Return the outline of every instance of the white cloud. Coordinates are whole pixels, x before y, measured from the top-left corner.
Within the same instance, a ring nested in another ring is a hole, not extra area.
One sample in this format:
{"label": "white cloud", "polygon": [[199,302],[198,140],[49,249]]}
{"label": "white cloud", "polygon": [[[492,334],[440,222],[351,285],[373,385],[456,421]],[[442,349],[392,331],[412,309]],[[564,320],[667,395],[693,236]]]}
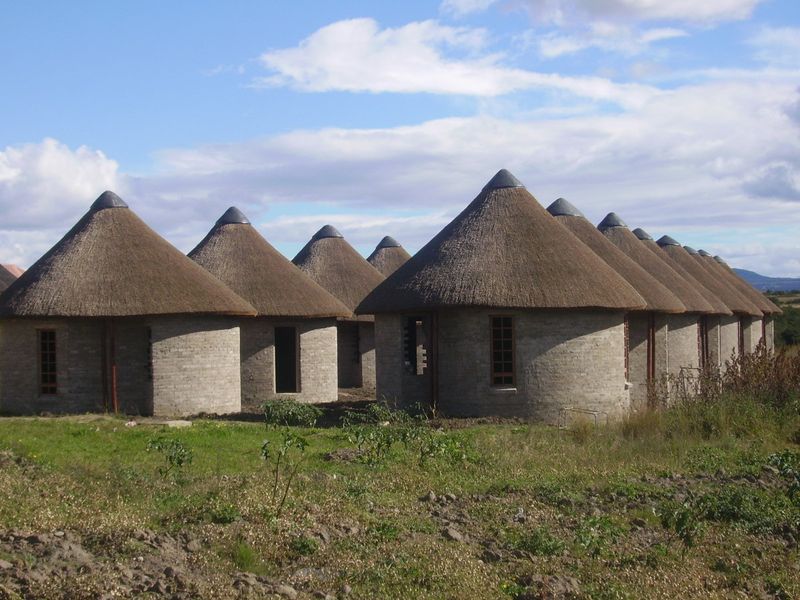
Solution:
{"label": "white cloud", "polygon": [[[607,20],[611,19],[630,22],[659,21],[657,20],[704,24],[748,18],[755,7],[764,0],[551,0],[515,0],[507,3],[526,8],[537,21],[558,25],[593,19]],[[487,0],[443,0],[442,9],[460,16],[485,10],[498,2]]]}
{"label": "white cloud", "polygon": [[755,50],[755,57],[759,60],[773,65],[800,68],[800,27],[763,27],[747,41]]}
{"label": "white cloud", "polygon": [[440,6],[440,11],[460,17],[477,12],[481,12],[487,9],[498,0],[443,0]]}
{"label": "white cloud", "polygon": [[[560,195],[572,200],[595,223],[614,209],[633,227],[642,226],[654,234],[668,233],[681,241],[723,253],[734,265],[774,275],[800,275],[800,246],[794,224],[800,222],[800,203],[796,200],[800,171],[800,125],[786,109],[798,100],[795,75],[758,80],[754,75],[732,72],[728,78],[681,86],[648,99],[641,107],[610,115],[551,116],[544,113],[514,120],[482,116],[434,120],[410,126],[381,129],[342,129],[302,130],[250,141],[161,151],[158,173],[136,177],[119,174],[115,163],[98,152],[86,149],[71,150],[54,141],[6,149],[0,156],[0,207],[13,217],[0,232],[0,262],[21,262],[25,267],[64,233],[103,188],[121,189],[134,210],[181,249],[189,251],[230,203],[240,205],[269,238],[291,256],[324,221],[340,226],[351,241],[368,251],[384,234],[392,234],[413,251],[433,235],[478,193],[485,182],[502,166],[512,169],[544,206]],[[750,243],[745,253],[740,240]]]}
{"label": "white cloud", "polygon": [[[569,77],[504,66],[501,54],[481,53],[486,41],[484,30],[443,26],[433,21],[411,23],[402,27],[381,29],[373,19],[354,19],[334,23],[320,29],[301,42],[297,47],[270,51],[260,57],[261,64],[272,73],[254,81],[257,86],[287,86],[301,91],[318,92],[332,91],[452,94],[485,97],[493,97],[521,90],[540,89],[561,92],[600,101],[609,101],[628,106],[640,105],[658,90],[635,84],[617,84],[601,77]],[[458,57],[445,56],[445,49],[460,52]]]}
{"label": "white cloud", "polygon": [[545,33],[535,30],[529,30],[525,36],[528,44],[536,47],[540,56],[544,58],[553,58],[582,51],[591,48],[596,48],[606,51],[632,55],[638,54],[646,50],[655,42],[687,36],[686,32],[680,29],[672,28],[657,28],[638,31],[628,26],[608,23],[594,23],[589,27],[576,33],[565,34],[553,29]]}

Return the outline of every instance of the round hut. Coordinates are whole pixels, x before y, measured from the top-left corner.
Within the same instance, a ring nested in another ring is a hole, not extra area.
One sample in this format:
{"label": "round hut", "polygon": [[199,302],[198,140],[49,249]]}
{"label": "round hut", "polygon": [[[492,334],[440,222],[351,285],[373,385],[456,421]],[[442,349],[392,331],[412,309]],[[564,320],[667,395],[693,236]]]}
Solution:
{"label": "round hut", "polygon": [[407,261],[411,256],[392,236],[385,236],[366,260],[386,278],[390,275]]}
{"label": "round hut", "polygon": [[[696,289],[693,285],[672,268],[665,259],[647,249],[615,213],[609,213],[597,227],[607,239],[675,294],[685,306],[685,312],[680,314],[667,314],[661,313],[655,315],[655,336],[657,341],[666,338],[667,356],[656,353],[654,375],[667,373],[677,377],[681,375],[681,369],[693,369],[699,367],[698,332],[698,322],[702,315],[714,314],[713,308]],[[639,230],[640,234],[647,234]]]}
{"label": "round hut", "polygon": [[[764,316],[759,309],[732,288],[711,275],[698,261],[694,259],[691,252],[683,247],[672,237],[665,235],[657,240],[657,244],[689,273],[699,281],[731,310],[733,317],[721,317],[719,324],[718,344],[709,329],[709,353],[711,364],[721,367],[736,353],[744,351],[743,331],[749,323],[752,316]],[[697,252],[690,248],[693,253]]]}
{"label": "round hut", "polygon": [[0,296],[0,410],[11,413],[113,411],[164,416],[238,412],[241,407],[239,358],[239,317],[255,315],[256,309],[154,232],[113,192],[104,192],[71,230]]}
{"label": "round hut", "polygon": [[426,405],[455,416],[512,416],[561,424],[578,417],[600,422],[620,417],[631,408],[625,373],[624,312],[643,309],[647,304],[631,285],[554,219],[510,172],[501,169],[457,217],[364,300],[357,311],[375,315],[379,396],[406,405]]}
{"label": "round hut", "polygon": [[[592,250],[630,284],[646,302],[645,310],[628,312],[625,320],[626,364],[632,408],[638,409],[647,406],[648,391],[655,382],[657,374],[656,365],[666,365],[667,351],[666,314],[686,313],[686,308],[677,296],[607,239],[598,229],[594,227],[576,207],[563,198],[559,198],[547,208],[551,215]],[[611,213],[600,226],[624,226],[620,218]]]}
{"label": "round hut", "polygon": [[258,310],[258,317],[243,319],[240,324],[242,403],[249,408],[258,407],[265,401],[288,395],[300,402],[334,402],[338,399],[336,318],[349,316],[352,312],[287,259],[264,239],[239,209],[231,206],[217,221],[205,238],[189,253],[190,257]]}
{"label": "round hut", "polygon": [[[720,366],[723,362],[720,357],[720,348],[724,347],[722,341],[723,325],[736,320],[732,312],[717,295],[708,289],[703,283],[694,276],[668,253],[663,251],[650,235],[639,227],[632,232],[641,241],[643,246],[664,261],[697,291],[711,307],[712,312],[701,316],[692,323],[687,322],[681,336],[682,344],[688,352],[691,346],[696,348],[696,361],[693,366],[688,364],[684,367],[686,374],[691,374],[694,370],[698,370],[708,365],[715,365]],[[675,331],[677,339],[679,334]]]}
{"label": "round hut", "polygon": [[764,294],[757,290],[741,278],[718,257],[714,258],[711,254],[701,249],[698,253],[698,260],[702,261],[709,270],[732,286],[743,296],[756,305],[763,314],[762,318],[753,317],[751,324],[745,333],[746,351],[753,351],[762,339],[768,349],[774,349],[774,315],[782,313],[781,309],[767,298]]}
{"label": "round hut", "polygon": [[371,265],[349,244],[335,227],[328,224],[319,230],[295,257],[292,262],[318,284],[342,302],[350,312],[348,317],[339,319],[337,327],[338,360],[338,376],[339,386],[344,388],[359,387],[370,390],[375,389],[375,355],[374,318],[367,314],[356,316],[354,312],[359,303],[379,284],[384,280],[384,276]]}

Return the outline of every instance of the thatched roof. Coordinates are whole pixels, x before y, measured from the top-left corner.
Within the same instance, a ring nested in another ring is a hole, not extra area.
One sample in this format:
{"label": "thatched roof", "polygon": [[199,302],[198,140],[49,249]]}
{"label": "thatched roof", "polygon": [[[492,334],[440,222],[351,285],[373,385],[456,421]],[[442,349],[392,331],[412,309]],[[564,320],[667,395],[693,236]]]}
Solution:
{"label": "thatched roof", "polygon": [[174,314],[256,315],[255,309],[205,270],[185,256],[150,228],[113,192],[104,192],[92,205],[90,209],[66,235],[0,296],[0,316],[107,317]]}
{"label": "thatched roof", "polygon": [[754,304],[745,298],[729,285],[717,278],[700,263],[694,259],[691,253],[696,251],[690,248],[688,250],[680,245],[675,239],[665,235],[657,240],[657,244],[677,262],[678,262],[710,291],[718,297],[733,313],[759,316],[763,314]]}
{"label": "thatched roof", "polygon": [[627,282],[549,214],[513,175],[503,169],[489,182],[472,202],[449,224],[416,254],[370,294],[357,310],[364,313],[421,310],[431,308],[468,306],[522,308],[560,308],[643,309],[646,303]]}
{"label": "thatched roof", "polygon": [[781,309],[766,297],[766,295],[753,287],[738,275],[719,257],[712,257],[711,254],[701,249],[698,251],[699,259],[703,261],[707,266],[737,289],[740,293],[757,306],[765,315],[782,313]]}
{"label": "thatched roof", "polygon": [[25,271],[25,270],[18,266],[14,264],[5,264],[5,263],[1,266],[10,273],[16,278],[22,275]]}
{"label": "thatched roof", "polygon": [[601,233],[619,249],[660,282],[679,298],[686,308],[687,313],[713,313],[712,307],[697,290],[678,273],[660,256],[655,254],[645,247],[620,219],[621,224],[613,224],[608,216],[598,226]]}
{"label": "thatched roof", "polygon": [[190,257],[256,308],[260,316],[301,317],[350,317],[351,311],[286,258],[265,240],[251,224],[245,215],[235,207],[231,207],[222,216],[202,241],[189,253]]}
{"label": "thatched roof", "polygon": [[3,265],[0,265],[0,292],[1,292],[11,285],[18,277]]}
{"label": "thatched roof", "polygon": [[384,276],[365,260],[343,237],[332,225],[326,225],[318,231],[292,261],[296,265],[321,286],[336,297],[352,312],[366,296],[379,284],[384,280]]}
{"label": "thatched roof", "polygon": [[387,277],[405,263],[411,256],[395,239],[389,236],[385,236],[366,260],[383,275]]}
{"label": "thatched roof", "polygon": [[622,252],[588,221],[578,209],[561,197],[546,209],[564,226],[590,248],[630,284],[644,299],[647,305],[645,310],[652,311],[674,313],[687,312],[684,304],[666,287],[639,265]]}
{"label": "thatched roof", "polygon": [[638,238],[644,247],[648,249],[655,255],[665,262],[684,280],[689,283],[692,288],[701,295],[706,302],[711,306],[711,311],[707,314],[722,315],[733,315],[732,311],[712,292],[707,288],[668,253],[663,251],[650,235],[640,228],[633,230],[634,235]]}

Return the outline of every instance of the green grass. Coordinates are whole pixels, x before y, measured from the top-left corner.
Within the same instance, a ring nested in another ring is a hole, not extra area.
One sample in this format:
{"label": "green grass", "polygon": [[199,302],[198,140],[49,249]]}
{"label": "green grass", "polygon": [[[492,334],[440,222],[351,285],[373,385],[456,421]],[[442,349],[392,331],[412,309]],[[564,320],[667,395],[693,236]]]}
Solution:
{"label": "green grass", "polygon": [[[130,427],[116,417],[0,419],[0,497],[0,527],[36,531],[69,530],[100,539],[119,540],[110,546],[108,559],[124,552],[132,531],[140,529],[191,534],[207,541],[195,566],[215,575],[246,571],[287,580],[302,566],[330,571],[329,591],[348,582],[355,598],[509,598],[518,592],[523,574],[562,575],[578,578],[586,598],[639,597],[645,584],[651,597],[726,596],[734,586],[754,590],[780,587],[791,595],[800,595],[800,586],[793,570],[800,557],[789,536],[800,537],[800,508],[773,470],[767,485],[758,484],[772,453],[800,451],[793,436],[800,428],[798,414],[760,410],[741,418],[749,427],[730,425],[735,406],[705,420],[723,425],[709,432],[687,422],[691,415],[677,412],[633,418],[622,426],[582,431],[580,436],[547,426],[483,425],[436,432],[405,422],[390,426],[352,425],[382,430],[377,438],[336,429],[291,428],[309,442],[283,514],[277,517],[271,495],[273,473],[259,452],[266,438],[278,445],[282,430],[252,423],[197,421],[184,430],[146,424]],[[684,503],[688,492],[697,500],[685,505],[703,522],[696,545],[685,550],[672,531],[662,528],[657,511]],[[165,474],[166,454],[147,449],[152,439],[176,440],[191,453],[192,461]],[[384,444],[390,445],[370,460],[328,460],[329,452],[378,439]],[[420,499],[431,489],[438,497],[451,492],[457,499],[434,504]],[[449,526],[466,535],[465,542],[453,542],[441,534]],[[492,560],[484,559],[487,547],[498,552]]]}

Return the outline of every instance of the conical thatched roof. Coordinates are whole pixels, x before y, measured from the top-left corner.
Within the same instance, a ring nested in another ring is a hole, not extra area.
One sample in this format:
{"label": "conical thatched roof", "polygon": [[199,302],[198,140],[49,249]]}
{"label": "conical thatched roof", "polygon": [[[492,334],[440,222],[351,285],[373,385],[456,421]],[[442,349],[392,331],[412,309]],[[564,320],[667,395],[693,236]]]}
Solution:
{"label": "conical thatched roof", "polygon": [[343,237],[332,225],[326,225],[318,231],[292,261],[296,265],[321,286],[336,297],[352,312],[366,296],[379,284],[384,280],[384,276],[365,260]]}
{"label": "conical thatched roof", "polygon": [[734,313],[712,292],[707,288],[678,262],[671,257],[668,252],[664,252],[648,233],[640,228],[636,228],[633,232],[645,248],[665,262],[705,300],[711,307],[711,311],[709,314],[730,316]]}
{"label": "conical thatched roof", "polygon": [[256,308],[260,316],[301,317],[350,317],[351,311],[287,259],[266,241],[250,223],[244,214],[235,207],[230,207],[223,215],[203,240],[189,253],[190,257]]}
{"label": "conical thatched roof", "polygon": [[698,259],[703,261],[705,265],[711,269],[739,291],[739,292],[758,307],[765,315],[782,313],[781,309],[767,298],[764,294],[753,287],[738,275],[719,257],[712,257],[711,254],[701,249],[698,252]]}
{"label": "conical thatched roof", "polygon": [[674,238],[664,235],[657,242],[663,251],[669,254],[675,261],[679,263],[709,290],[719,298],[733,313],[759,316],[763,314],[754,304],[743,297],[733,288],[710,273],[704,266],[694,259],[690,251],[696,254],[696,250],[683,248]]}
{"label": "conical thatched roof", "polygon": [[646,302],[625,280],[547,213],[513,175],[502,169],[458,216],[406,263],[370,294],[358,309],[364,313],[418,310],[429,308],[469,306],[523,308],[561,308],[644,309]]}
{"label": "conical thatched roof", "polygon": [[0,296],[0,315],[9,316],[107,317],[173,314],[255,315],[255,309],[214,277],[184,255],[151,229],[113,192],[104,192],[93,204],[90,209],[66,235]]}
{"label": "conical thatched roof", "polygon": [[666,287],[621,251],[604,236],[570,203],[561,197],[548,207],[548,211],[566,228],[591,249],[629,283],[644,299],[647,305],[645,310],[672,313],[686,312],[684,304]]}
{"label": "conical thatched roof", "polygon": [[25,270],[14,264],[2,264],[2,267],[6,270],[12,275],[17,278],[25,272]]}
{"label": "conical thatched roof", "polygon": [[366,260],[385,277],[387,277],[405,263],[411,256],[395,239],[389,236],[385,236]]}
{"label": "conical thatched roof", "polygon": [[713,313],[712,307],[694,287],[679,274],[661,257],[652,252],[642,244],[623,222],[619,219],[620,224],[611,224],[615,222],[607,217],[598,226],[602,235],[679,298],[686,308],[686,312],[697,313]]}

